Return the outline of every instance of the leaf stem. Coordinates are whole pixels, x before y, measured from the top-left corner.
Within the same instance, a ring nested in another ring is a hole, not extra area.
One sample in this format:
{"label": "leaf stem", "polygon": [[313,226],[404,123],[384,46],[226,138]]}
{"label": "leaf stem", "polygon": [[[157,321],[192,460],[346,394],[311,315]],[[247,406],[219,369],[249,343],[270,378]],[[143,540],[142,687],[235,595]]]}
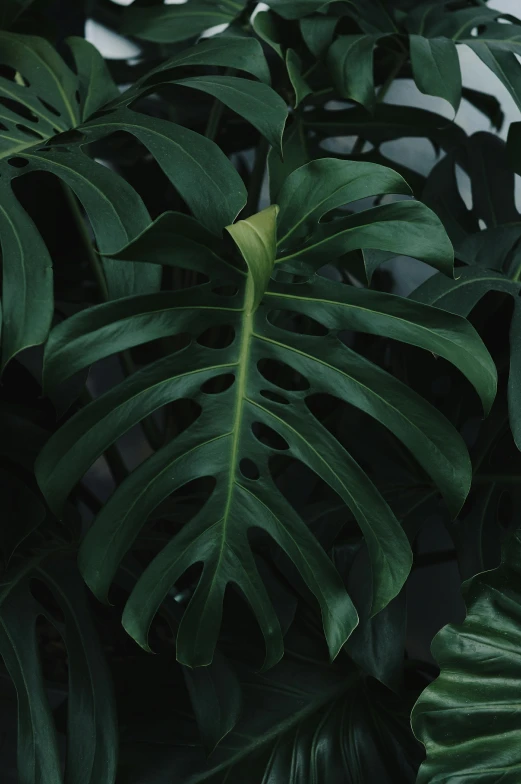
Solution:
{"label": "leaf stem", "polygon": [[[103,300],[109,299],[108,289],[100,257],[95,250],[77,199],[69,186],[62,182],[62,186],[65,197],[70,207],[79,233],[84,245]],[[119,484],[127,477],[128,473],[120,453],[116,445],[112,443],[105,452],[105,456],[115,483]],[[86,405],[92,402],[93,398],[86,386],[80,397],[81,404]]]}
{"label": "leaf stem", "polygon": [[[118,448],[114,442],[104,451],[104,455],[115,483],[119,486],[128,475],[128,472]],[[80,402],[85,406],[93,403],[95,399],[88,389],[85,386],[79,398]]]}
{"label": "leaf stem", "polygon": [[[97,283],[100,295],[104,302],[110,299],[106,280],[102,264],[101,258],[95,249],[77,198],[68,185],[62,182],[63,191],[72,213]],[[146,437],[153,449],[157,449],[164,445],[164,440],[155,422],[148,416],[141,424]],[[126,375],[132,374],[137,370],[129,350],[120,353],[121,362]],[[122,473],[119,467],[117,472],[121,477]],[[125,468],[125,477],[127,473]]]}
{"label": "leaf stem", "polygon": [[219,99],[215,99],[212,106],[205,131],[205,136],[213,142],[215,139],[224,110],[224,104]]}
{"label": "leaf stem", "polygon": [[[393,68],[391,68],[390,72],[378,91],[375,103],[378,104],[382,103],[391,86],[401,69],[407,57],[407,53],[403,52],[397,59]],[[355,143],[351,152],[351,155],[357,155],[362,153],[365,141],[362,136],[359,136]]]}
{"label": "leaf stem", "polygon": [[[212,106],[205,131],[205,136],[210,140],[214,141],[218,131],[220,122],[225,108],[225,105],[219,99],[215,99]],[[227,67],[224,72],[224,76],[233,76],[236,72],[235,68]]]}
{"label": "leaf stem", "polygon": [[97,253],[93,246],[92,239],[90,235],[78,201],[75,195],[67,184],[60,180],[62,186],[63,192],[73,215],[77,228],[81,238],[97,283],[101,297],[105,301],[109,299],[108,287],[103,269],[101,258]]}
{"label": "leaf stem", "polygon": [[[152,449],[156,450],[165,445],[165,438],[158,427],[151,414],[143,419],[140,423],[144,433]],[[127,376],[131,375],[136,372],[136,367],[130,351],[127,350],[120,353],[120,358],[124,371]]]}
{"label": "leaf stem", "polygon": [[255,158],[249,184],[247,203],[245,209],[245,218],[257,212],[267,163],[267,157],[269,150],[269,142],[262,136],[255,150]]}

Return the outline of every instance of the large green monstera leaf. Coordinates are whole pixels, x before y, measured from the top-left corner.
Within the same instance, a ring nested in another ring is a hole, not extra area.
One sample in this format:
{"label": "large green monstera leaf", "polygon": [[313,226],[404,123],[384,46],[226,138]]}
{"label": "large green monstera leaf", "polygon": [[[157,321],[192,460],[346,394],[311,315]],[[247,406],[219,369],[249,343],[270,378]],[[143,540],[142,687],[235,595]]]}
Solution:
{"label": "large green monstera leaf", "polygon": [[[111,254],[142,232],[151,221],[141,197],[121,176],[90,156],[88,146],[120,131],[131,135],[147,148],[188,206],[209,230],[220,233],[225,225],[233,221],[246,202],[246,190],[236,170],[216,144],[192,130],[133,109],[133,103],[164,80],[163,71],[166,67],[170,82],[213,95],[260,129],[274,146],[280,146],[287,106],[267,84],[234,76],[194,76],[176,79],[188,65],[235,65],[239,70],[244,67],[265,81],[270,77],[258,41],[246,40],[229,43],[226,56],[220,43],[203,44],[169,61],[150,80],[134,86],[121,96],[97,50],[80,37],[66,40],[75,64],[72,70],[45,39],[0,32],[0,65],[8,67],[11,77],[0,76],[0,228],[3,259],[3,365],[24,348],[46,340],[53,313],[52,263],[48,250],[36,226],[15,197],[12,187],[14,179],[37,171],[50,173],[61,180],[72,203],[77,197],[89,219],[97,247],[102,254]],[[160,267],[141,264],[120,265],[105,261],[108,298],[155,291],[160,285]]]}
{"label": "large green monstera leaf", "polygon": [[521,534],[516,529],[504,543],[502,563],[497,569],[478,575],[465,583],[464,594],[468,613],[463,624],[446,626],[435,638],[432,649],[441,669],[439,678],[425,690],[413,710],[412,721],[415,734],[426,745],[427,759],[420,769],[418,784],[438,784],[455,781],[473,781],[483,784],[513,784],[519,780],[521,753],[517,740],[519,728],[518,717],[519,710],[518,687],[521,669],[519,649],[521,610]]}
{"label": "large green monstera leaf", "polygon": [[244,9],[246,5],[245,0],[194,0],[190,0],[179,7],[166,5],[161,2],[142,7],[137,4],[128,9],[123,26],[123,32],[145,40],[156,42],[179,42],[194,38],[210,28],[223,24],[230,24]]}
{"label": "large green monstera leaf", "polygon": [[465,319],[399,297],[337,283],[317,273],[327,263],[353,249],[368,248],[412,255],[452,273],[452,249],[438,218],[422,204],[406,198],[331,220],[321,220],[338,207],[381,194],[407,194],[408,186],[396,172],[371,164],[322,159],[298,168],[284,182],[277,205],[227,227],[227,238],[219,240],[193,219],[177,213],[166,213],[114,257],[121,262],[145,261],[196,271],[205,281],[180,290],[124,298],[78,313],[52,330],[46,349],[44,383],[49,390],[99,359],[140,344],[181,333],[190,335],[189,345],[147,365],[70,418],[46,445],[37,462],[37,479],[52,509],[59,515],[69,492],[106,448],[145,417],[173,400],[190,399],[199,409],[195,421],[131,473],[103,507],[81,546],[79,561],[84,578],[97,596],[105,600],[117,568],[153,509],[178,488],[199,477],[212,477],[215,485],[208,501],[150,563],[134,588],[124,610],[123,623],[130,634],[146,648],[148,628],[165,595],[191,565],[203,563],[203,571],[178,629],[178,660],[193,666],[209,663],[218,637],[224,592],[229,582],[238,586],[253,609],[266,641],[266,665],[273,665],[284,652],[280,626],[258,572],[248,538],[249,528],[262,528],[290,558],[319,603],[330,654],[334,657],[357,624],[357,613],[333,565],[272,478],[272,459],[281,453],[300,461],[326,482],[352,512],[365,536],[372,564],[372,614],[379,612],[400,590],[411,567],[411,551],[402,527],[365,472],[313,414],[309,402],[316,394],[330,394],[358,408],[390,430],[407,447],[444,496],[454,515],[468,493],[471,475],[465,443],[442,415],[389,373],[353,352],[341,337],[348,330],[384,335],[427,349],[455,364],[476,387],[487,411],[495,394],[496,369],[476,332]]}

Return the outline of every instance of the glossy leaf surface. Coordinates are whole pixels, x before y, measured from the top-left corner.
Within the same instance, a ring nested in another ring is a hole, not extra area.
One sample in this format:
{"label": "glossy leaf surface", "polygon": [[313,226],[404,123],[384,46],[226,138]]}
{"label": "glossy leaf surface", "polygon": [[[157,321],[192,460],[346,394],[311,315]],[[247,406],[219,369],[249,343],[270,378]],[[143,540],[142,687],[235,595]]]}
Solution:
{"label": "glossy leaf surface", "polygon": [[413,710],[412,721],[415,733],[426,745],[427,759],[420,769],[418,782],[448,782],[456,778],[485,782],[514,782],[518,779],[519,752],[515,738],[517,734],[515,684],[519,675],[519,622],[521,610],[521,595],[519,590],[521,567],[521,539],[516,531],[505,544],[501,566],[494,570],[478,575],[465,584],[466,619],[460,626],[448,626],[437,635],[433,644],[433,653],[441,668],[441,675],[423,694]]}
{"label": "glossy leaf surface", "polygon": [[[206,273],[211,281],[181,292],[170,292],[112,302],[70,319],[52,333],[46,354],[46,383],[50,388],[92,362],[119,350],[177,332],[190,332],[191,345],[142,369],[71,418],[49,443],[38,460],[38,480],[50,504],[59,513],[65,498],[93,461],[120,435],[167,401],[191,397],[201,409],[194,423],[134,471],[109,500],[83,543],[79,561],[85,580],[99,597],[105,599],[118,564],[154,507],[176,489],[197,476],[213,476],[217,484],[208,502],[146,569],[126,605],[123,621],[128,631],[145,647],[149,624],[168,590],[191,564],[203,560],[206,567],[178,631],[178,659],[191,665],[209,663],[218,633],[224,589],[231,580],[240,586],[254,611],[267,643],[267,664],[273,664],[282,654],[282,637],[247,545],[246,533],[252,525],[263,528],[291,559],[320,604],[330,654],[334,657],[356,625],[356,613],[333,567],[296,512],[277,489],[270,472],[270,456],[282,449],[304,463],[334,490],[353,513],[367,540],[373,571],[373,614],[384,608],[400,589],[410,568],[410,548],[397,520],[360,467],[310,412],[305,402],[309,393],[329,393],[366,412],[400,438],[440,488],[451,507],[457,511],[468,491],[470,467],[463,442],[445,419],[406,386],[344,345],[337,335],[341,329],[388,334],[443,355],[470,378],[488,408],[495,392],[495,369],[475,332],[464,320],[372,291],[358,291],[312,275],[307,283],[284,283],[269,279],[271,266],[287,264],[288,255],[275,259],[275,207],[228,227],[248,268],[244,271],[232,265],[221,248],[192,221],[180,215],[166,214],[115,258],[188,266]],[[294,171],[281,189],[278,230],[280,247],[287,248],[302,234],[313,239],[319,219],[336,206],[368,195],[406,187],[400,177],[383,168],[352,163],[339,168],[337,181],[326,176],[333,164],[325,160]],[[450,268],[450,248],[433,216],[420,204],[408,201],[360,213],[348,229],[344,219],[327,223],[333,254],[350,247],[411,245],[411,223],[423,210],[429,217],[416,253]],[[320,327],[318,334],[294,333],[277,325],[277,313],[290,310]],[[228,325],[233,337],[228,346],[215,350],[200,340],[205,328]],[[280,383],[265,371],[266,363],[290,369],[297,381]],[[277,442],[259,440],[255,433],[259,427],[277,435]],[[211,392],[208,381],[227,378],[225,391]],[[306,201],[307,213],[295,212],[295,194]],[[224,284],[235,286],[238,294],[227,296],[217,293]],[[307,256],[307,239],[299,255]],[[384,210],[386,222],[376,222]]]}

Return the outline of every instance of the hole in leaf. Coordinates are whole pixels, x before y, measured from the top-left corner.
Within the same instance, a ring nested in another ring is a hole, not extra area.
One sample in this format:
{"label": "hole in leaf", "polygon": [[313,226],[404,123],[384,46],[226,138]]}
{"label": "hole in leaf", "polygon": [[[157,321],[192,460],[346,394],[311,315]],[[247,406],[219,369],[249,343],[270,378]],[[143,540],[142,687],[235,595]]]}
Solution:
{"label": "hole in leaf", "polygon": [[45,582],[39,579],[33,578],[30,581],[30,589],[31,593],[36,600],[46,611],[53,619],[60,623],[64,623],[65,619],[63,612],[54,595]]}
{"label": "hole in leaf", "polygon": [[221,349],[226,348],[232,344],[235,338],[235,329],[229,325],[219,325],[210,327],[203,331],[197,338],[197,343],[202,346],[215,349]]}
{"label": "hole in leaf", "polygon": [[238,292],[238,287],[234,284],[222,284],[224,285],[217,286],[212,289],[213,292],[221,296],[230,297],[235,296]]}
{"label": "hole in leaf", "polygon": [[79,90],[76,90],[75,95],[75,99],[78,104],[80,103],[81,99],[80,93]]}
{"label": "hole in leaf", "polygon": [[[56,684],[66,684],[68,681],[68,657],[66,645],[61,635],[52,622],[45,617],[41,615],[36,618],[35,629],[35,634],[38,646],[40,663],[43,678]],[[58,713],[59,708],[53,713],[57,727],[59,723]]]}
{"label": "hole in leaf", "polygon": [[36,114],[32,112],[29,108],[22,104],[14,100],[4,97],[0,97],[0,104],[11,110],[22,118],[33,121],[34,122],[38,122],[39,118]]}
{"label": "hole in leaf", "polygon": [[269,447],[278,450],[285,450],[289,449],[289,443],[278,433],[275,430],[261,422],[254,422],[251,427],[253,433],[257,440]]}
{"label": "hole in leaf", "polygon": [[235,380],[235,376],[230,373],[228,374],[223,374],[213,378],[209,379],[202,384],[199,390],[205,394],[219,394],[229,389],[233,384]]}
{"label": "hole in leaf", "polygon": [[[173,290],[177,291],[184,289],[200,286],[209,281],[209,276],[203,273],[185,268],[174,266],[169,267],[164,267],[163,272],[163,276],[165,284],[164,288],[168,290]],[[102,163],[98,159],[97,163]]]}
{"label": "hole in leaf", "polygon": [[[141,144],[132,134],[120,131],[105,135],[102,139],[89,142],[83,147],[83,151],[92,158],[102,161],[107,161],[136,189],[147,205],[152,218],[158,217],[165,210],[165,204],[169,204],[169,209],[176,211],[185,211],[185,203],[145,145]],[[165,268],[165,276],[167,284],[170,270]],[[96,115],[101,117],[104,113]]]}
{"label": "hole in leaf", "polygon": [[[189,398],[180,398],[164,405],[149,414],[147,419],[136,425],[120,436],[115,442],[116,447],[121,455],[128,470],[133,471],[154,453],[149,439],[152,437],[155,448],[158,448],[174,439],[194,423],[201,414],[202,409],[196,402]],[[155,444],[155,438],[159,439],[159,443]]]}
{"label": "hole in leaf", "polygon": [[166,420],[165,425],[167,433],[170,437],[175,437],[179,435],[195,422],[203,411],[200,405],[190,398],[180,398],[166,405],[163,410],[164,410]]}
{"label": "hole in leaf", "polygon": [[300,275],[292,273],[278,267],[276,267],[272,274],[272,279],[282,283],[304,283],[310,281],[310,275]]}
{"label": "hole in leaf", "polygon": [[71,144],[76,143],[80,143],[84,138],[84,134],[74,129],[62,132],[62,131],[55,129],[56,134],[53,138],[48,141],[48,144],[53,147],[59,145]]}
{"label": "hole in leaf", "polygon": [[290,332],[315,336],[323,336],[327,335],[329,331],[325,326],[309,316],[289,310],[272,310],[267,314],[267,319],[272,325]]}
{"label": "hole in leaf", "polygon": [[58,117],[62,114],[55,107],[45,100],[43,98],[39,97],[40,104],[41,103],[44,107],[44,108],[52,114]]}
{"label": "hole in leaf", "polygon": [[299,513],[304,514],[309,498],[318,491],[323,499],[327,499],[332,495],[337,498],[336,494],[332,493],[328,485],[301,461],[284,452],[280,452],[270,455],[268,462],[268,468],[271,476],[280,491],[290,503]]}
{"label": "hole in leaf", "polygon": [[277,393],[270,390],[260,390],[260,394],[267,399],[273,402],[286,405],[290,403],[288,399],[281,395]]}
{"label": "hole in leaf", "polygon": [[16,124],[16,128],[21,131],[25,134],[29,136],[38,140],[40,140],[43,138],[37,132],[25,125],[21,124]]}
{"label": "hole in leaf", "polygon": [[9,130],[8,129],[6,125],[4,123],[0,122],[0,130],[5,131]]}
{"label": "hole in leaf", "polygon": [[300,373],[287,364],[277,360],[267,359],[261,359],[257,364],[258,369],[262,376],[273,384],[289,391],[304,391],[309,389],[310,385],[307,379]]}
{"label": "hole in leaf", "polygon": [[247,479],[252,480],[257,480],[260,476],[260,472],[256,464],[249,458],[243,458],[240,462],[239,466],[241,474]]}
{"label": "hole in leaf", "polygon": [[320,421],[324,423],[338,416],[343,408],[344,404],[341,400],[327,393],[317,393],[307,397],[305,403],[309,411]]}
{"label": "hole in leaf", "polygon": [[28,160],[24,158],[20,157],[16,156],[18,157],[9,158],[8,161],[9,165],[10,165],[16,168],[22,168],[28,165]]}
{"label": "hole in leaf", "polygon": [[[18,72],[17,69],[12,67],[5,63],[2,63],[0,59],[0,76],[10,81],[15,81],[16,76]],[[1,59],[1,54],[0,57]]]}
{"label": "hole in leaf", "polygon": [[473,204],[471,180],[466,171],[460,166],[455,166],[455,174],[459,193],[468,210],[472,210]]}
{"label": "hole in leaf", "polygon": [[156,360],[160,359],[164,356],[165,352],[172,354],[182,350],[189,346],[192,341],[192,336],[186,332],[167,336],[148,341],[132,348],[132,356],[136,364],[141,367],[145,366]]}
{"label": "hole in leaf", "polygon": [[[202,507],[214,491],[217,481],[214,476],[203,476],[190,481],[176,490],[159,504],[150,516],[152,530],[157,532],[161,531],[169,537],[176,534]],[[148,541],[148,546],[156,552],[160,551],[166,542],[157,541],[154,548],[154,541]],[[147,539],[147,530],[142,532],[142,538]]]}

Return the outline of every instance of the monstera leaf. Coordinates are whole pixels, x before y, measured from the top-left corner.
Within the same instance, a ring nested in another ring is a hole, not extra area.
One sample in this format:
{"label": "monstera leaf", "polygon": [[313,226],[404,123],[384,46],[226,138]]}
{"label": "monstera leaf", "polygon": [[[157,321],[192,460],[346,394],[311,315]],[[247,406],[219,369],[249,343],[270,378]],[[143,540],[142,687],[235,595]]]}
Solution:
{"label": "monstera leaf", "polygon": [[[4,575],[0,595],[0,655],[16,688],[18,703],[18,779],[25,784],[36,784],[43,781],[72,784],[114,784],[117,756],[117,736],[116,715],[109,672],[103,657],[90,614],[84,587],[73,560],[64,552],[42,553],[18,566],[13,573]],[[68,668],[68,711],[65,772],[41,665],[36,626],[41,615],[54,627],[65,646]],[[34,581],[42,583],[51,594],[63,617],[58,620],[37,597],[39,588],[33,586]]]}
{"label": "monstera leaf", "polygon": [[[461,78],[458,61],[454,58],[455,44],[466,44],[498,78],[512,95],[517,104],[521,108],[521,72],[515,54],[521,53],[521,33],[520,20],[493,8],[481,7],[455,9],[451,12],[447,10],[448,3],[426,3],[413,10],[405,22],[411,34],[411,57],[416,85],[424,92],[443,97],[451,102],[451,94],[455,99],[461,91]],[[446,70],[452,61],[452,71]],[[472,31],[478,28],[476,36]]]}
{"label": "monstera leaf", "polygon": [[517,718],[516,684],[520,675],[519,630],[521,614],[521,594],[519,590],[521,571],[521,535],[516,529],[504,544],[502,562],[499,568],[476,576],[463,585],[468,614],[463,624],[446,626],[436,637],[433,644],[433,653],[441,668],[441,673],[437,680],[425,690],[413,710],[412,721],[414,732],[426,746],[427,759],[420,769],[418,783],[447,782],[454,780],[469,780],[492,784],[500,780],[508,784],[516,782],[521,761],[517,741]]}
{"label": "monstera leaf", "polygon": [[[521,52],[521,30],[518,19],[482,4],[478,7],[462,8],[451,2],[404,4],[396,2],[384,4],[375,0],[357,0],[343,5],[312,0],[272,0],[268,4],[273,11],[287,19],[301,19],[301,31],[307,45],[316,57],[324,57],[337,90],[342,97],[359,103],[369,110],[374,109],[375,97],[373,62],[375,49],[388,58],[389,65],[386,71],[392,78],[399,74],[408,59],[416,85],[422,93],[443,98],[457,112],[462,96],[462,82],[457,45],[464,44],[470,47],[493,73],[500,79],[519,105],[521,100],[521,71],[514,54]],[[352,17],[360,28],[345,36],[339,21],[342,17]],[[408,51],[403,48],[404,36],[408,37]],[[477,36],[471,32],[478,26]]]}
{"label": "monstera leaf", "polygon": [[[191,210],[211,230],[218,233],[234,219],[246,201],[246,191],[239,175],[221,150],[211,140],[167,120],[150,117],[129,107],[141,94],[138,87],[120,96],[97,50],[82,39],[70,38],[67,43],[75,62],[75,71],[69,68],[49,43],[41,38],[0,33],[0,62],[12,70],[13,78],[0,77],[0,226],[3,257],[3,365],[25,347],[45,341],[53,313],[51,259],[37,228],[13,194],[12,185],[15,178],[40,170],[59,177],[73,201],[77,196],[91,224],[98,250],[110,255],[149,225],[150,217],[139,195],[118,174],[90,157],[87,146],[117,132],[126,132],[146,146]],[[211,94],[255,123],[274,145],[280,145],[286,110],[282,100],[267,85],[242,78],[211,75],[177,80],[179,85]],[[160,268],[141,264],[119,265],[115,261],[105,262],[107,296],[115,297],[157,290],[160,278]],[[168,64],[170,71],[189,62],[221,65],[222,52],[204,47]],[[251,41],[252,63],[248,68],[266,78],[267,68],[255,42]],[[237,68],[244,66],[245,47],[230,47],[230,54],[238,53]],[[155,83],[143,86],[143,94],[152,90]]]}
{"label": "monstera leaf", "polygon": [[[521,217],[516,208],[514,194],[514,172],[507,158],[504,143],[492,134],[480,132],[472,136],[466,144],[450,153],[433,169],[424,192],[424,200],[438,213],[454,243],[456,256],[468,265],[458,269],[453,280],[443,275],[434,275],[411,294],[411,298],[466,317],[483,297],[491,291],[503,292],[513,297],[514,311],[510,329],[510,373],[508,391],[511,430],[517,445],[521,449],[521,431],[519,381],[521,375],[519,337],[519,325],[521,317],[520,282],[521,260],[519,254],[519,244],[521,237]],[[468,208],[459,193],[456,178],[456,168],[460,164],[469,176],[472,196],[472,209]]]}
{"label": "monstera leaf", "polygon": [[[51,390],[79,370],[115,352],[177,333],[190,334],[190,345],[146,366],[68,420],[46,445],[37,462],[38,481],[52,509],[59,515],[68,494],[99,455],[124,432],[169,401],[190,398],[200,412],[194,423],[143,463],[117,489],[98,516],[81,546],[79,564],[86,581],[98,598],[105,599],[120,562],[153,509],[171,493],[197,477],[212,477],[215,485],[209,500],[147,567],[126,604],[123,621],[128,632],[146,648],[148,627],[168,590],[192,564],[204,563],[202,574],[180,625],[177,640],[178,660],[191,666],[209,663],[218,636],[225,586],[235,582],[251,605],[267,642],[266,665],[274,664],[283,653],[279,624],[258,573],[247,536],[249,528],[262,528],[290,558],[319,603],[330,653],[333,658],[357,624],[357,613],[328,557],[275,483],[272,475],[273,457],[284,453],[302,462],[327,483],[353,513],[365,537],[372,565],[372,615],[386,606],[402,587],[412,562],[408,541],[393,513],[362,469],[310,411],[310,396],[327,392],[367,413],[399,437],[441,491],[454,514],[469,492],[470,464],[462,438],[437,411],[397,379],[351,350],[338,336],[344,329],[379,334],[431,350],[456,365],[477,389],[487,410],[495,394],[495,368],[476,332],[464,319],[393,296],[337,284],[315,273],[325,264],[350,250],[366,247],[409,254],[451,272],[453,251],[436,216],[422,204],[406,199],[328,221],[320,219],[340,206],[383,193],[407,193],[408,187],[399,175],[381,166],[325,159],[302,166],[287,177],[274,207],[227,227],[240,256],[230,256],[230,249],[188,216],[168,212],[113,258],[122,261],[140,260],[191,269],[205,276],[205,282],[182,290],[121,299],[79,313],[52,330],[46,350],[44,382]],[[288,272],[302,276],[288,283]]]}
{"label": "monstera leaf", "polygon": [[208,2],[204,0],[189,0],[180,6],[176,4],[169,7],[160,2],[146,7],[141,7],[137,4],[129,8],[125,16],[122,32],[145,40],[160,43],[174,43],[194,38],[212,27],[223,24],[229,24],[239,15],[246,5],[245,0],[218,0],[214,2]]}

